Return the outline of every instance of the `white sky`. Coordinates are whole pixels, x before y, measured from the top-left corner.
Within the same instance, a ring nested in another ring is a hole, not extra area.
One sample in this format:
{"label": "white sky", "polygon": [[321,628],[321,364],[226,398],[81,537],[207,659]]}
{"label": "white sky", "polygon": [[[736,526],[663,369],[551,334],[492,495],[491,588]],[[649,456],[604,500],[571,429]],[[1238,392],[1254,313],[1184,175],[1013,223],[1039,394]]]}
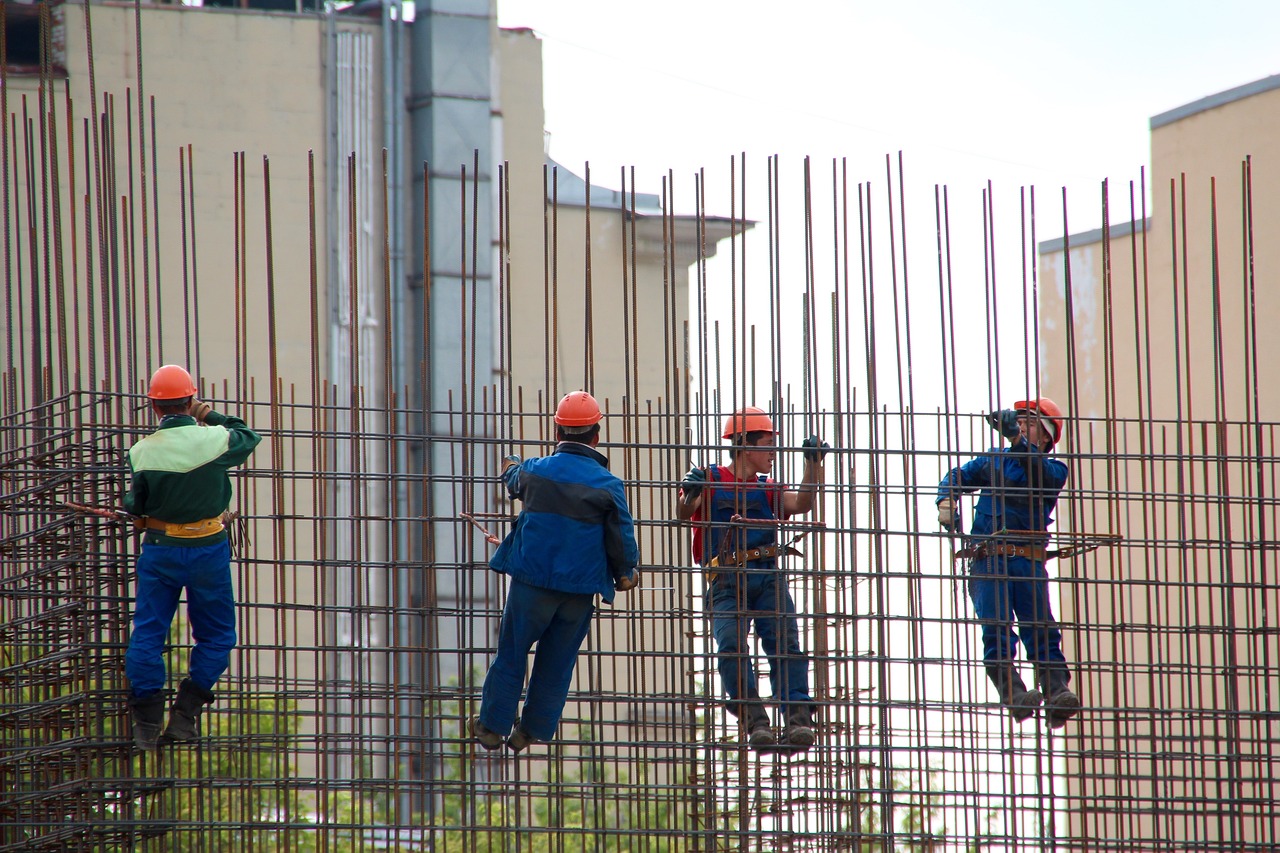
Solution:
{"label": "white sky", "polygon": [[1269,0],[1080,0],[1076,2],[912,0],[881,2],[718,0],[498,0],[499,25],[532,27],[543,39],[546,117],[552,156],[577,172],[588,159],[599,182],[615,186],[619,166],[636,166],[639,189],[656,191],[661,175],[672,168],[678,180],[699,168],[722,169],[730,155],[746,151],[749,163],[777,153],[785,165],[807,154],[822,164],[844,155],[855,178],[882,179],[885,153],[905,152],[908,186],[944,183],[957,193],[993,182],[997,190],[1036,184],[1038,193],[1067,191],[1073,207],[1072,232],[1100,225],[1096,189],[1103,177],[1126,183],[1148,162],[1149,117],[1213,93],[1279,72],[1280,2]]}

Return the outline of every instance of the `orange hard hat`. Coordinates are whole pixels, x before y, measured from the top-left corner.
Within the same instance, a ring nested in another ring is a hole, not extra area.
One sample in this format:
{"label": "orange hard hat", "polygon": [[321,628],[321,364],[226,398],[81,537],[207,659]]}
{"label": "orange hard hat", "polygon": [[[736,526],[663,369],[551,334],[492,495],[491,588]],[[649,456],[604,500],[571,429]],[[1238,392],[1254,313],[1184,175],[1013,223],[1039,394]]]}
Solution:
{"label": "orange hard hat", "polygon": [[195,396],[197,392],[192,378],[188,371],[179,365],[170,364],[162,366],[155,371],[151,377],[147,396],[154,400],[178,400]]}
{"label": "orange hard hat", "polygon": [[1050,424],[1051,446],[1055,445],[1063,438],[1065,427],[1064,415],[1060,407],[1052,400],[1046,397],[1040,397],[1035,399],[1015,402],[1013,408],[1018,411],[1024,411],[1038,415],[1043,423]]}
{"label": "orange hard hat", "polygon": [[761,409],[753,406],[748,406],[739,409],[725,420],[722,438],[729,439],[736,435],[757,432],[777,433],[769,416]]}
{"label": "orange hard hat", "polygon": [[585,391],[578,390],[566,394],[560,401],[557,407],[554,419],[555,423],[562,426],[577,427],[586,427],[597,423],[602,419],[601,409],[593,396]]}

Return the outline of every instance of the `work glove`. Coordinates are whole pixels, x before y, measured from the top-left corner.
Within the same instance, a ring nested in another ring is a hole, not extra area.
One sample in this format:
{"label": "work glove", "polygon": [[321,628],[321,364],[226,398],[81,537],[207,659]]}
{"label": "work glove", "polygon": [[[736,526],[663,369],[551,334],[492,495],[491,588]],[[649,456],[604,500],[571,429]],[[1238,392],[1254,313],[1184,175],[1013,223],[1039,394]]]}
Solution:
{"label": "work glove", "polygon": [[640,571],[636,568],[632,568],[625,574],[614,579],[614,590],[623,592],[631,590],[639,586],[640,582]]}
{"label": "work glove", "polygon": [[708,480],[706,469],[695,466],[686,474],[680,485],[686,500],[691,500],[700,495]]}
{"label": "work glove", "polygon": [[937,503],[939,524],[946,530],[953,532],[957,532],[959,521],[959,513],[952,499],[943,499]]}
{"label": "work glove", "polygon": [[801,447],[804,448],[803,453],[804,459],[808,462],[821,463],[826,454],[830,453],[831,449],[829,444],[822,440],[816,435],[812,435],[802,441]]}
{"label": "work glove", "polygon": [[1021,434],[1018,422],[1018,411],[1003,409],[986,416],[990,425],[1006,438],[1012,441],[1017,440]]}
{"label": "work glove", "polygon": [[515,500],[520,498],[519,471],[518,467],[522,459],[516,455],[508,455],[504,459],[500,474],[500,478],[506,488],[509,499]]}
{"label": "work glove", "polygon": [[201,401],[193,397],[188,410],[190,415],[199,423],[203,423],[208,414],[212,411],[212,407],[209,403]]}

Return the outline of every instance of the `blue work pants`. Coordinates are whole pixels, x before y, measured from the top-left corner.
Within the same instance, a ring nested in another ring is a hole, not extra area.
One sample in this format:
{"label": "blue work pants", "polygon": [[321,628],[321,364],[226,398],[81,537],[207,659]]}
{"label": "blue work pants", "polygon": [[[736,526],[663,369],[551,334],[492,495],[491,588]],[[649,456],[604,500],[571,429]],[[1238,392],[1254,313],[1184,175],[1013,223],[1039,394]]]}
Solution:
{"label": "blue work pants", "polygon": [[719,671],[723,688],[729,699],[728,710],[740,717],[746,704],[760,702],[756,673],[748,640],[748,632],[752,622],[770,664],[769,676],[774,700],[779,703],[783,720],[793,711],[813,712],[813,701],[809,694],[808,661],[800,645],[795,605],[781,571],[721,572],[709,588],[713,633],[717,646]]}
{"label": "blue work pants", "polygon": [[126,673],[134,696],[140,698],[153,694],[165,686],[167,675],[163,654],[165,642],[183,589],[187,591],[187,615],[195,644],[190,656],[189,674],[194,684],[209,691],[228,667],[231,653],[236,644],[235,607],[230,568],[230,544],[225,541],[205,546],[177,546],[144,544],[136,566],[136,599],[132,630],[125,658]]}
{"label": "blue work pants", "polygon": [[[1017,643],[1021,640],[1028,659],[1038,665],[1066,663],[1061,648],[1061,633],[1052,613],[1049,597],[1048,576],[1043,563],[1021,557],[994,556],[972,561],[968,583],[968,590],[981,626],[985,663],[1011,662],[1015,659]],[[1016,619],[1018,628],[1016,634],[1013,627]]]}
{"label": "blue work pants", "polygon": [[579,650],[588,632],[594,608],[593,594],[561,592],[534,586],[512,579],[499,630],[497,652],[484,681],[479,718],[484,727],[503,735],[509,733],[516,719],[516,708],[524,683],[529,652],[536,642],[533,667],[520,720],[521,728],[538,741],[550,741],[554,736],[565,705]]}

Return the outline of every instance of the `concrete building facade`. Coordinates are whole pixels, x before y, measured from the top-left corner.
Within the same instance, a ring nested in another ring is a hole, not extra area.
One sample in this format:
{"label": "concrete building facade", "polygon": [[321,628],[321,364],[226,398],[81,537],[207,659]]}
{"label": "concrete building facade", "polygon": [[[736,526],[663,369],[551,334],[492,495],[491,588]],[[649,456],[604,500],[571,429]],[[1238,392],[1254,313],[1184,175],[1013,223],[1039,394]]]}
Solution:
{"label": "concrete building facade", "polygon": [[[1268,379],[1280,342],[1268,327],[1280,308],[1280,294],[1268,282],[1280,264],[1280,247],[1268,238],[1280,221],[1280,75],[1210,96],[1151,118],[1150,207],[1138,187],[1109,187],[1111,225],[1040,244],[1042,388],[1069,409],[1074,494],[1059,524],[1074,530],[1121,533],[1124,544],[1058,567],[1064,580],[1062,612],[1086,707],[1077,751],[1067,764],[1070,794],[1080,804],[1071,833],[1093,837],[1274,843],[1266,813],[1274,805],[1272,697],[1280,687],[1262,665],[1280,654],[1275,633],[1267,628],[1278,602],[1273,577],[1275,423],[1280,416],[1280,395]],[[1232,784],[1206,780],[1205,766],[1231,766]],[[1128,770],[1125,781],[1096,772],[1102,762],[1119,762]],[[1153,804],[1141,819],[1122,807],[1136,800]]]}

